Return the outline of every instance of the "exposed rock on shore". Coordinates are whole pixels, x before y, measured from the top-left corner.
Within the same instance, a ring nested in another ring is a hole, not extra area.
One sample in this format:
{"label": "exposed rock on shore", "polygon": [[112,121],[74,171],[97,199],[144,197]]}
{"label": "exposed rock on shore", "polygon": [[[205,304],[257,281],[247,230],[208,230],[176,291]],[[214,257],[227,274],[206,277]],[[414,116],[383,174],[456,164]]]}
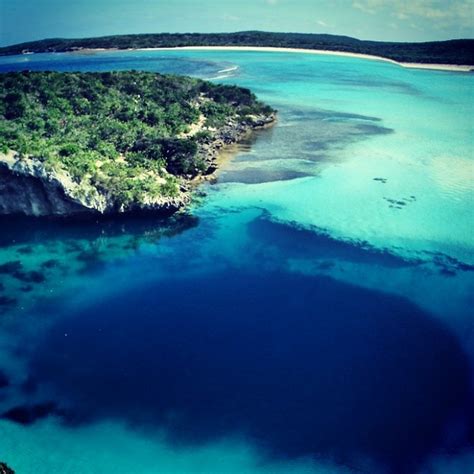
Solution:
{"label": "exposed rock on shore", "polygon": [[[146,195],[139,201],[135,201],[124,205],[118,202],[107,190],[77,182],[66,172],[46,168],[42,162],[34,158],[24,157],[12,151],[6,154],[0,154],[0,215],[55,216],[75,216],[87,214],[105,215],[132,212],[150,212],[162,215],[172,214],[188,205],[191,199],[189,182],[192,176],[183,176],[178,195],[171,197],[164,196],[148,199]],[[197,154],[204,162],[207,168],[203,174],[208,175],[217,171],[217,157],[220,150],[227,145],[239,142],[252,130],[267,127],[274,123],[276,116],[273,114],[253,116],[241,122],[231,118],[221,129],[210,132],[208,137],[199,142]]]}
{"label": "exposed rock on shore", "polygon": [[125,206],[119,203],[108,193],[107,189],[99,189],[93,186],[75,182],[67,172],[46,169],[41,162],[33,158],[25,158],[14,152],[0,155],[0,215],[7,215],[11,214],[33,216],[75,216],[83,214],[96,214],[100,215],[138,211],[155,211],[163,214],[172,213],[189,203],[189,195],[183,188],[176,197],[163,197],[147,200],[145,195],[142,202],[133,202]]}
{"label": "exposed rock on shore", "polygon": [[250,90],[234,86],[222,85],[182,76],[171,76],[135,71],[92,73],[25,72],[0,74],[0,215],[52,216],[105,215],[136,213],[172,214],[190,203],[192,189],[200,177],[212,174],[217,168],[217,153],[223,146],[240,141],[250,130],[268,125],[275,120],[275,111],[269,106],[260,102]]}
{"label": "exposed rock on shore", "polygon": [[15,473],[12,469],[8,467],[6,463],[0,462],[0,474],[15,474]]}
{"label": "exposed rock on shore", "polygon": [[266,115],[251,116],[245,122],[239,122],[235,120],[230,120],[226,125],[216,132],[208,140],[202,140],[198,147],[198,155],[203,159],[207,166],[207,170],[204,174],[210,175],[217,170],[217,158],[220,150],[226,146],[234,143],[238,143],[246,137],[250,131],[265,128],[271,126],[276,121],[276,113]]}

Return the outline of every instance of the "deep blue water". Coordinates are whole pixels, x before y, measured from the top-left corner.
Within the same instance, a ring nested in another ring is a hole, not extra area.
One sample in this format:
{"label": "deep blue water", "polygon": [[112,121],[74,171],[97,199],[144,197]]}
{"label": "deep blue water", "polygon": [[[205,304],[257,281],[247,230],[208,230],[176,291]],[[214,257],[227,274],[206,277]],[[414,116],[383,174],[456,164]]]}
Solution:
{"label": "deep blue water", "polygon": [[[141,69],[190,74],[248,86],[280,110],[278,126],[260,133],[237,149],[232,161],[224,163],[216,184],[204,186],[188,214],[168,220],[122,219],[117,221],[65,223],[4,219],[0,221],[0,294],[3,312],[0,330],[0,457],[21,473],[155,473],[350,473],[469,473],[474,459],[473,368],[474,364],[472,191],[472,125],[462,119],[474,86],[469,75],[403,70],[390,64],[335,57],[261,53],[185,52],[107,52],[95,55],[39,55],[1,59],[0,70],[36,69],[75,70]],[[430,124],[423,119],[430,110]]]}

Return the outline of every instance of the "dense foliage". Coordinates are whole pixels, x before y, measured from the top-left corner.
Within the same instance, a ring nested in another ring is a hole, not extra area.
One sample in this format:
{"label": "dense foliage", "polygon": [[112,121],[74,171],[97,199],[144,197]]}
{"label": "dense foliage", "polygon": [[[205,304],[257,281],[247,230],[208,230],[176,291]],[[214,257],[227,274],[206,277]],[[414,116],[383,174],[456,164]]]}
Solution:
{"label": "dense foliage", "polygon": [[67,171],[76,182],[106,189],[124,203],[137,199],[139,195],[155,196],[172,195],[178,193],[179,181],[175,175],[195,175],[205,170],[205,164],[196,152],[201,134],[187,135],[190,125],[205,118],[205,125],[220,126],[232,116],[244,121],[247,115],[269,112],[270,108],[260,103],[249,90],[237,87],[217,85],[191,78],[132,71],[128,72],[82,73],[34,72],[0,74],[0,152],[14,151],[40,160],[46,168]]}
{"label": "dense foliage", "polygon": [[246,46],[283,47],[351,52],[380,56],[402,62],[436,63],[451,64],[474,65],[474,39],[468,39],[418,43],[405,43],[364,41],[349,37],[323,34],[277,33],[254,31],[233,33],[197,33],[171,34],[167,33],[111,36],[95,38],[77,39],[49,39],[10,46],[0,48],[0,55],[17,54],[24,52],[57,52],[72,51],[85,48],[116,48],[120,49],[135,48],[165,47],[202,46]]}

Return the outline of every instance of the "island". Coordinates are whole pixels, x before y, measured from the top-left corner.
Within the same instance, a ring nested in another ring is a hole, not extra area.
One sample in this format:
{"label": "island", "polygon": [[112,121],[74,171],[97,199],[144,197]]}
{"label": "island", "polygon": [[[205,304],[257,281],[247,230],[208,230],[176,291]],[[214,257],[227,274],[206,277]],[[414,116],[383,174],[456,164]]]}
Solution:
{"label": "island", "polygon": [[217,170],[217,154],[225,145],[241,141],[251,130],[271,125],[275,120],[275,110],[259,101],[250,90],[239,87],[215,84],[194,78],[143,72],[64,73],[56,72],[25,72],[0,74],[0,215],[54,216],[103,215],[152,212],[156,214],[168,215],[186,207],[190,202],[194,183]]}
{"label": "island", "polygon": [[443,41],[419,42],[388,42],[360,40],[352,37],[326,34],[284,33],[257,31],[245,31],[232,33],[166,33],[121,35],[76,39],[53,38],[13,45],[0,48],[0,55],[8,55],[53,52],[70,52],[94,49],[134,49],[157,48],[175,48],[205,46],[214,47],[236,47],[283,48],[339,52],[380,57],[401,63],[420,64],[455,65],[474,66],[474,39],[458,39]]}

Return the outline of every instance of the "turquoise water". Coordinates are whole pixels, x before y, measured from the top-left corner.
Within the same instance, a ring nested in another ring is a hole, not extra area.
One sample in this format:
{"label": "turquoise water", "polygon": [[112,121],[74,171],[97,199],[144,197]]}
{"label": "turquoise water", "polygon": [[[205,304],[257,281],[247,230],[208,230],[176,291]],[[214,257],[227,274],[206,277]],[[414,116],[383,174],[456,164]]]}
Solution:
{"label": "turquoise water", "polygon": [[387,473],[470,472],[474,463],[473,363],[474,359],[473,279],[474,259],[474,123],[473,80],[470,74],[408,70],[389,63],[349,58],[288,53],[183,51],[140,51],[85,55],[51,54],[1,58],[0,70],[88,70],[137,69],[185,74],[248,87],[280,111],[277,126],[257,134],[234,150],[233,159],[225,161],[215,183],[203,186],[188,215],[166,221],[127,219],[116,222],[63,224],[9,219],[0,221],[0,261],[1,269],[0,373],[0,457],[21,473],[157,473],[344,473],[348,472]]}

